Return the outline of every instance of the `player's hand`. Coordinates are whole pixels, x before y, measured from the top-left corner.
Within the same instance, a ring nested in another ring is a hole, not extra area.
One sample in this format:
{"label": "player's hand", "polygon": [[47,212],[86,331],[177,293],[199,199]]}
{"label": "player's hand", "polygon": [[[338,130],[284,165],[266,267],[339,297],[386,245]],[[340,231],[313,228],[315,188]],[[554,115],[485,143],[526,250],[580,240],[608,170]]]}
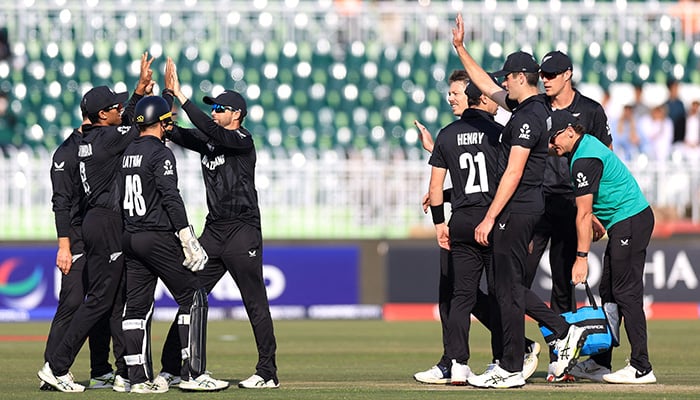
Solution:
{"label": "player's hand", "polygon": [[606,230],[597,218],[593,218],[592,224],[593,236],[592,240],[595,242],[599,240],[606,235]]}
{"label": "player's hand", "polygon": [[424,149],[430,153],[432,153],[434,146],[434,142],[430,132],[428,131],[426,127],[417,120],[415,119],[414,124],[418,129],[419,133],[418,137]]}
{"label": "player's hand", "polygon": [[208,255],[195,236],[192,226],[187,226],[179,231],[177,235],[180,240],[185,258],[182,265],[194,272],[201,271],[205,266],[208,260]]}
{"label": "player's hand", "polygon": [[56,261],[56,266],[64,275],[68,274],[72,265],[72,254],[70,250],[70,244],[69,240],[66,240],[67,245],[65,245],[59,241],[59,247],[57,252]]}
{"label": "player's hand", "polygon": [[575,285],[585,282],[587,280],[588,268],[588,259],[583,257],[576,257],[575,263],[572,268],[572,283]]}
{"label": "player's hand", "polygon": [[435,225],[438,244],[440,248],[450,251],[450,246],[449,229],[446,224],[445,222]]}
{"label": "player's hand", "polygon": [[430,198],[429,193],[426,193],[423,197],[422,201],[422,205],[424,213],[427,214],[430,206]]}
{"label": "player's hand", "polygon": [[489,217],[485,217],[479,225],[475,229],[475,241],[483,246],[489,246],[488,235],[490,234],[495,223],[494,219]]}
{"label": "player's hand", "polygon": [[464,47],[464,24],[463,19],[460,12],[456,17],[455,21],[455,25],[452,29],[453,38],[452,39],[453,46],[456,48]]}
{"label": "player's hand", "polygon": [[153,70],[151,68],[152,62],[156,59],[152,56],[149,60],[148,52],[144,52],[141,57],[140,70],[139,80],[135,91],[137,94],[144,95],[151,94],[155,83],[152,78],[153,74]]}

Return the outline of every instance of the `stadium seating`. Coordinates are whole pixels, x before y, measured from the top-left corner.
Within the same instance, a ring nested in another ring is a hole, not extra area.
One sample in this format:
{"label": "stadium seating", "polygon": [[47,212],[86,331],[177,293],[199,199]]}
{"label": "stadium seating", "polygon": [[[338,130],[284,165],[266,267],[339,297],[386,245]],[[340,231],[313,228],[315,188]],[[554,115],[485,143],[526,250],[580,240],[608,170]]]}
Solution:
{"label": "stadium seating", "polygon": [[[203,96],[227,87],[243,91],[251,103],[261,106],[259,113],[250,113],[247,124],[265,146],[284,149],[285,154],[298,149],[312,148],[316,150],[341,149],[345,151],[367,147],[376,150],[385,146],[408,152],[421,145],[407,136],[414,119],[420,119],[433,132],[454,119],[445,101],[447,87],[446,80],[452,70],[462,67],[448,40],[428,38],[396,44],[369,35],[361,40],[352,39],[354,32],[319,34],[329,27],[329,20],[305,13],[306,20],[296,18],[293,35],[289,36],[288,28],[267,19],[263,12],[251,11],[248,19],[229,15],[236,23],[222,28],[205,27],[192,31],[181,31],[180,25],[186,26],[202,19],[219,17],[205,12],[176,14],[172,26],[161,27],[163,42],[129,33],[110,32],[128,17],[122,12],[93,39],[75,34],[81,40],[41,40],[41,34],[27,41],[7,77],[0,76],[0,89],[7,90],[15,122],[14,129],[5,128],[0,136],[0,145],[31,146],[52,149],[67,131],[81,122],[78,107],[81,93],[93,85],[121,83],[131,89],[138,77],[138,55],[146,50],[159,56],[154,65],[157,80],[161,78],[166,55],[174,58],[182,84],[190,87],[193,100],[199,104]],[[606,88],[613,83],[665,82],[671,75],[685,83],[700,84],[700,44],[681,40],[669,40],[674,37],[665,31],[634,42],[617,38],[614,33],[627,35],[630,28],[600,26],[598,22],[581,18],[587,30],[585,37],[559,42],[556,46],[566,49],[571,56],[581,82]],[[501,41],[468,40],[468,49],[482,66],[489,71],[500,69],[507,54],[521,48],[529,49],[539,59],[554,46],[545,40],[527,46],[503,27],[525,25],[526,17],[515,14],[503,14],[499,23],[486,13],[488,25],[500,32]],[[420,26],[404,26],[404,37],[420,35]],[[553,35],[558,27],[541,24],[539,36]],[[546,6],[546,2],[532,1],[534,7]]]}

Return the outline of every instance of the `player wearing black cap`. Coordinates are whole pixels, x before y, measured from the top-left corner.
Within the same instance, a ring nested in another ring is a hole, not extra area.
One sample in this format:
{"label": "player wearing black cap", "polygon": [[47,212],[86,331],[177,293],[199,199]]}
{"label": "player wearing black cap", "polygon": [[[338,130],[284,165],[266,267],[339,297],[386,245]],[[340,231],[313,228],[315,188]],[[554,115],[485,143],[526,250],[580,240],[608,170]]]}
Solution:
{"label": "player wearing black cap", "polygon": [[[571,266],[575,260],[576,246],[576,210],[574,194],[566,159],[552,155],[546,158],[543,187],[545,203],[545,211],[535,227],[532,243],[532,250],[527,259],[527,287],[532,285],[541,258],[549,242],[549,261],[551,270],[552,286],[550,303],[553,310],[558,313],[571,312]],[[545,93],[539,94],[551,110],[564,109],[576,115],[585,132],[596,137],[605,145],[612,148],[612,139],[603,106],[582,94],[572,86],[572,64],[570,58],[560,51],[552,51],[545,55],[540,66],[540,76],[544,85]],[[599,373],[591,374],[592,364],[586,370],[582,369],[586,364],[581,363],[570,372],[574,376],[602,380],[602,374],[609,372],[609,365]],[[547,381],[555,381],[554,374],[549,370]],[[595,241],[602,237],[604,232],[596,231]],[[557,358],[550,350],[550,359],[553,363]],[[565,380],[572,380],[569,375]]]}
{"label": "player wearing black cap", "polygon": [[200,153],[207,198],[208,213],[203,233],[198,239],[209,255],[210,259],[206,269],[198,274],[208,293],[228,270],[239,288],[253,330],[258,352],[258,361],[255,374],[239,383],[240,388],[279,388],[276,361],[276,342],[262,270],[262,255],[263,245],[257,195],[254,182],[256,154],[252,136],[241,124],[247,113],[247,104],[238,92],[226,90],[214,98],[206,96],[204,102],[212,106],[211,117],[200,110],[182,94],[174,63],[169,58],[166,67],[166,88],[177,97],[188,116],[197,129],[186,130],[176,126],[172,133],[172,141],[189,149]]}
{"label": "player wearing black cap", "polygon": [[497,298],[501,316],[503,355],[499,364],[488,370],[484,374],[470,377],[467,382],[478,387],[496,387],[507,388],[523,386],[524,317],[526,306],[531,316],[535,315],[538,322],[544,324],[557,333],[557,346],[559,357],[557,364],[557,376],[564,375],[573,365],[578,355],[577,349],[583,344],[583,334],[585,330],[569,324],[560,316],[547,307],[525,284],[525,261],[534,226],[544,209],[544,204],[541,186],[543,177],[545,160],[548,150],[547,122],[549,113],[545,104],[537,95],[539,65],[530,54],[521,51],[510,54],[506,59],[502,70],[493,74],[505,77],[502,88],[477,64],[464,47],[464,27],[462,17],[458,14],[453,32],[453,44],[463,65],[474,83],[481,91],[513,114],[502,133],[498,170],[500,181],[493,200],[483,220],[474,230],[476,242],[482,245],[493,243],[494,294]]}
{"label": "player wearing black cap", "polygon": [[130,391],[138,393],[162,393],[168,391],[168,385],[154,384],[150,362],[150,324],[153,308],[154,295],[158,277],[162,280],[176,301],[179,307],[176,318],[181,343],[186,343],[181,352],[186,367],[182,372],[180,388],[184,390],[212,391],[227,388],[229,383],[211,378],[205,369],[205,356],[197,364],[190,362],[190,354],[195,351],[203,356],[203,349],[194,350],[189,338],[202,337],[202,332],[193,332],[190,326],[190,311],[195,293],[201,286],[195,272],[203,269],[208,259],[207,255],[198,242],[188,221],[185,208],[177,186],[177,170],[174,156],[164,143],[165,131],[172,128],[171,106],[161,97],[149,96],[141,99],[135,106],[135,122],[141,135],[127,147],[122,156],[118,181],[124,220],[123,242],[126,261],[126,305],[123,318],[123,327],[126,346],[125,360],[129,370]]}
{"label": "player wearing black cap", "polygon": [[82,230],[85,246],[88,279],[85,300],[81,303],[65,333],[62,341],[49,356],[44,366],[38,373],[38,377],[61,392],[83,392],[85,387],[73,381],[69,369],[92,327],[105,315],[110,315],[110,323],[117,374],[113,389],[118,390],[124,386],[117,385],[117,381],[126,375],[125,365],[123,360],[124,346],[121,329],[121,314],[123,307],[123,291],[122,223],[120,197],[116,190],[116,176],[121,153],[139,133],[130,124],[136,102],[153,88],[151,62],[145,52],[141,59],[141,72],[137,86],[122,115],[122,104],[127,98],[127,93],[116,93],[105,86],[94,87],[85,94],[81,103],[86,112],[91,124],[83,126],[83,136],[78,147],[79,172],[86,201],[86,210],[83,220]]}
{"label": "player wearing black cap", "polygon": [[[440,248],[439,309],[443,340],[443,353],[438,363],[429,369],[415,373],[413,378],[421,383],[442,384],[455,382],[459,384],[465,381],[464,373],[454,379],[452,373],[452,358],[446,355],[454,350],[448,350],[449,332],[448,322],[456,317],[458,312],[451,313],[451,304],[455,293],[462,293],[462,289],[456,289],[452,254],[446,248]],[[463,70],[454,70],[448,81],[450,85],[448,101],[455,115],[461,117],[465,112],[469,114],[466,122],[475,120],[480,121],[482,116],[499,128],[499,136],[503,126],[494,121],[493,116],[497,113],[498,105],[486,96],[474,85],[470,85],[467,73]],[[500,324],[493,311],[493,302],[495,298],[484,293],[481,289],[477,288],[475,299],[471,314],[486,327],[499,336]],[[523,373],[526,380],[536,371],[540,347],[538,343],[525,337],[526,345]],[[430,132],[416,120],[415,125],[419,128],[422,145],[427,151],[432,153],[434,145]],[[492,276],[490,247],[475,245],[476,249],[488,251],[488,256],[480,258],[480,272],[483,267],[487,272],[487,281]],[[468,333],[470,316],[467,314],[461,325],[457,328],[457,332]],[[492,351],[494,364],[501,356],[502,348],[493,346]],[[443,190],[443,202],[450,202],[453,188]],[[427,212],[430,206],[430,195],[426,194],[423,199],[424,211]],[[490,182],[497,182],[495,170],[486,169],[491,174],[486,178]],[[458,363],[454,365],[457,372],[470,370]],[[468,345],[467,340],[462,340],[458,348]],[[482,220],[483,215],[474,225]],[[496,324],[495,329],[492,325],[492,321]],[[445,129],[453,126],[449,124]],[[463,120],[460,126],[465,125]]]}
{"label": "player wearing black cap", "polygon": [[[492,119],[499,106],[483,94],[471,83],[465,91],[471,106],[462,113],[460,119],[446,126],[439,133],[429,162],[432,166],[430,185],[430,207],[436,229],[439,247],[446,252],[447,262],[441,262],[440,306],[443,329],[444,355],[438,367],[451,360],[450,376],[452,385],[465,385],[472,373],[467,364],[470,356],[469,343],[470,315],[476,305],[482,273],[486,265],[490,266],[491,256],[490,248],[474,242],[473,229],[482,219],[493,197],[496,185],[497,148],[502,127]],[[443,207],[443,186],[448,170],[451,178],[453,190],[451,195],[452,213],[448,227],[445,222]]]}
{"label": "player wearing black cap", "polygon": [[[52,201],[58,240],[58,250],[56,258],[56,265],[62,273],[60,290],[57,308],[48,334],[44,356],[45,362],[59,345],[67,328],[71,322],[73,315],[85,297],[85,282],[86,278],[84,246],[81,227],[85,204],[78,168],[78,147],[83,134],[79,127],[71,133],[56,150],[53,156],[50,175],[53,189]],[[111,388],[114,378],[112,367],[109,362],[110,342],[109,318],[105,315],[91,330],[88,334],[90,353],[91,378],[89,388]],[[41,389],[50,391],[51,386],[42,381]],[[83,123],[89,123],[83,107]]]}
{"label": "player wearing black cap", "polygon": [[[591,230],[594,225],[601,224],[607,231],[609,239],[605,251],[600,291],[602,302],[617,302],[631,348],[631,355],[627,366],[615,372],[602,375],[602,380],[609,383],[636,384],[656,383],[648,354],[646,320],[643,302],[644,285],[643,281],[646,253],[654,225],[654,215],[636,181],[624,164],[612,151],[591,135],[584,134],[584,128],[568,110],[553,111],[550,133],[552,146],[557,155],[566,156],[569,161],[577,208],[576,222],[577,236],[577,253],[572,269],[572,280],[574,284],[585,282],[588,274],[588,252],[592,241]],[[601,355],[611,361],[612,349]]]}

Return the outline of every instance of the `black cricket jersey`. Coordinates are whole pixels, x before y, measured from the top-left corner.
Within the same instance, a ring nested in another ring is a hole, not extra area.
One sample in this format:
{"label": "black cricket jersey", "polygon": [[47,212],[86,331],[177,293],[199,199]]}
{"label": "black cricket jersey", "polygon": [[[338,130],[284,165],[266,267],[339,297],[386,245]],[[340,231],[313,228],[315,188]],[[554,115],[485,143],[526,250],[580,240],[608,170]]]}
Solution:
{"label": "black cricket jersey", "polygon": [[175,158],[171,150],[166,147],[162,141],[151,135],[136,137],[123,153],[119,170],[119,191],[121,195],[122,213],[124,221],[124,229],[128,232],[133,233],[151,231],[178,231],[188,225],[188,221],[184,204],[177,186],[177,174]]}
{"label": "black cricket jersey", "polygon": [[173,142],[186,148],[198,152],[201,157],[201,165],[206,191],[208,209],[207,222],[217,221],[238,220],[260,227],[260,217],[257,192],[255,186],[255,175],[256,153],[252,136],[244,127],[234,130],[225,129],[217,124],[194,104],[188,100],[181,106],[197,129],[186,129],[175,126],[170,137]]}
{"label": "black cricket jersey", "polygon": [[99,207],[112,210],[121,213],[120,196],[118,189],[117,175],[122,153],[133,139],[139,136],[137,128],[131,124],[136,102],[143,97],[134,93],[129,100],[122,115],[122,126],[105,126],[83,125],[83,136],[78,148],[79,172],[88,208]]}
{"label": "black cricket jersey", "polygon": [[[572,113],[578,120],[580,125],[584,127],[584,132],[596,137],[602,143],[606,146],[610,146],[612,142],[612,138],[607,117],[603,108],[599,103],[592,99],[581,94],[578,90],[574,89],[575,93],[572,103],[565,109]],[[555,155],[551,155],[547,159],[543,189],[546,194],[573,194],[573,189],[569,169],[568,162],[565,157],[559,157]],[[543,98],[549,108],[553,110],[549,97],[544,94],[538,95]]]}
{"label": "black cricket jersey", "polygon": [[539,96],[535,95],[528,98],[514,107],[509,107],[512,111],[511,117],[503,130],[499,155],[499,165],[498,176],[501,177],[505,170],[509,159],[510,151],[513,146],[520,146],[531,150],[519,184],[504,211],[528,214],[541,215],[544,211],[544,199],[542,189],[544,171],[548,150],[548,133],[547,120],[550,114],[544,100]]}
{"label": "black cricket jersey", "polygon": [[466,109],[459,119],[446,126],[438,133],[432,154],[429,160],[430,165],[448,170],[451,178],[453,188],[450,200],[453,210],[463,207],[488,207],[492,201],[498,185],[497,175],[498,153],[498,144],[503,126],[494,121],[493,117],[484,111],[475,109]]}
{"label": "black cricket jersey", "polygon": [[78,147],[83,134],[76,129],[59,146],[53,154],[50,175],[53,190],[52,199],[53,211],[55,215],[55,221],[57,237],[69,237],[70,228],[80,226],[85,208],[85,198],[82,192],[82,186],[78,171]]}
{"label": "black cricket jersey", "polygon": [[136,128],[132,126],[102,126],[86,125],[83,127],[84,133],[78,151],[80,176],[87,201],[88,208],[99,207],[121,212],[120,197],[117,186],[117,175],[122,153],[133,139],[139,135]]}

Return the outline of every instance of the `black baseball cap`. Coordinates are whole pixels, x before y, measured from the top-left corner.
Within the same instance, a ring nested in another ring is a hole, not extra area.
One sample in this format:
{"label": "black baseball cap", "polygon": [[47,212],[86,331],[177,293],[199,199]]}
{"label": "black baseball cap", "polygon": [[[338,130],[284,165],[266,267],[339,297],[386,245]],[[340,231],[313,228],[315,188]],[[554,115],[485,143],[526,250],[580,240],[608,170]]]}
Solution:
{"label": "black baseball cap", "polygon": [[234,110],[240,110],[243,117],[247,116],[247,105],[245,100],[241,94],[235,91],[231,90],[226,90],[214,98],[207,96],[203,96],[203,103],[210,105],[217,104],[225,106],[230,106],[234,108]]}
{"label": "black baseball cap", "polygon": [[115,93],[113,90],[106,86],[97,86],[86,92],[82,99],[80,107],[82,112],[83,111],[89,114],[95,114],[108,107],[117,104],[123,104],[128,99],[128,92]]}
{"label": "black baseball cap", "polygon": [[[467,86],[465,92],[465,93],[470,100],[476,100],[483,94],[482,92],[473,81],[470,81]],[[493,74],[489,73],[489,75],[493,81],[495,83],[500,86],[500,85],[496,79]]]}
{"label": "black baseball cap", "polygon": [[539,72],[539,66],[534,58],[531,54],[522,51],[518,51],[508,55],[502,69],[493,73],[493,76],[498,77],[502,77],[514,72]]}
{"label": "black baseball cap", "polygon": [[572,70],[572,64],[571,60],[569,56],[560,51],[553,51],[548,53],[543,57],[542,62],[540,66],[540,71],[546,73],[555,74],[559,74],[568,70]]}
{"label": "black baseball cap", "polygon": [[569,126],[574,126],[579,123],[578,119],[568,110],[564,109],[565,110],[555,110],[550,114],[551,120],[551,125],[548,131],[550,137],[554,135],[558,132],[565,129]]}

